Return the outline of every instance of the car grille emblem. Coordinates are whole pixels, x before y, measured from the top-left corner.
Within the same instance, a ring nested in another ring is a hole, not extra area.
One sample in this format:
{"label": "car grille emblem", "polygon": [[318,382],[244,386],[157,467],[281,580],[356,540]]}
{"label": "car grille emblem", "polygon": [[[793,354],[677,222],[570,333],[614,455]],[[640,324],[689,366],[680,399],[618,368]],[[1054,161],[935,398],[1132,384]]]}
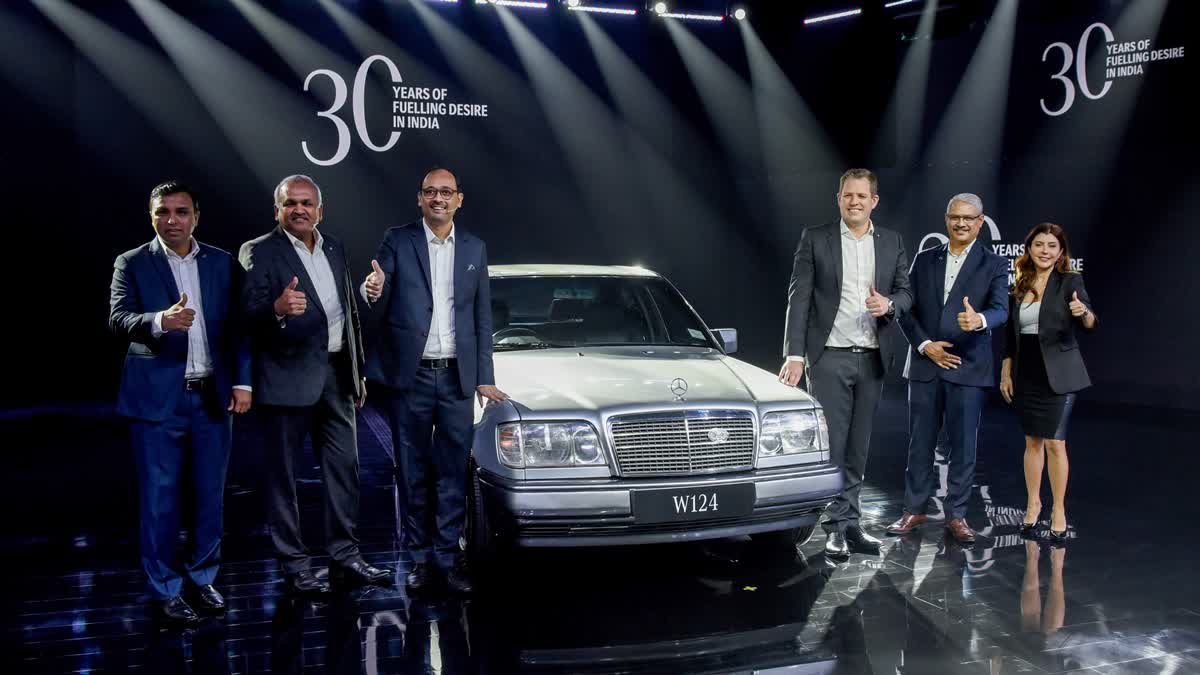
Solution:
{"label": "car grille emblem", "polygon": [[722,428],[715,428],[708,431],[707,435],[710,441],[715,444],[724,443],[729,439],[729,435],[728,431]]}
{"label": "car grille emblem", "polygon": [[688,383],[683,378],[675,378],[670,385],[670,390],[675,396],[677,400],[683,400],[683,396],[688,390]]}

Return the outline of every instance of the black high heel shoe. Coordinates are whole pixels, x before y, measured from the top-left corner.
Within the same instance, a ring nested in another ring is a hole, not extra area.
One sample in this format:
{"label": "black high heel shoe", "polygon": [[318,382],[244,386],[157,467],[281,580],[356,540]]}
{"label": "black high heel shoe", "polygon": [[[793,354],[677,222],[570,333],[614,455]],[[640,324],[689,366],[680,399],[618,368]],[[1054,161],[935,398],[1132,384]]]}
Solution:
{"label": "black high heel shoe", "polygon": [[1067,541],[1067,530],[1057,531],[1049,529],[1048,540],[1052,547],[1064,547]]}
{"label": "black high heel shoe", "polygon": [[1041,504],[1039,503],[1037,511],[1034,514],[1035,519],[1033,523],[1022,522],[1019,529],[1020,535],[1023,539],[1035,539],[1035,532],[1038,523],[1037,519],[1041,512]]}
{"label": "black high heel shoe", "polygon": [[[1054,530],[1051,524],[1048,534],[1048,540],[1053,547],[1061,547],[1065,545],[1067,540],[1067,533],[1068,527],[1066,527],[1061,531]],[[1052,513],[1051,523],[1053,523],[1054,518]]]}

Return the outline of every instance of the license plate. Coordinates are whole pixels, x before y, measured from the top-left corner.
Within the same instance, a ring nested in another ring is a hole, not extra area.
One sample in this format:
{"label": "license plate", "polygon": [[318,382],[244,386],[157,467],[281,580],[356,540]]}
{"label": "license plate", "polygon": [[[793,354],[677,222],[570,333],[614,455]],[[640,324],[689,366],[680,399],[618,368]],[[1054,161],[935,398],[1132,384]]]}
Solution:
{"label": "license plate", "polygon": [[679,489],[635,490],[632,495],[632,505],[635,522],[643,523],[689,521],[725,518],[748,515],[752,512],[756,494],[754,483],[742,483],[696,488]]}

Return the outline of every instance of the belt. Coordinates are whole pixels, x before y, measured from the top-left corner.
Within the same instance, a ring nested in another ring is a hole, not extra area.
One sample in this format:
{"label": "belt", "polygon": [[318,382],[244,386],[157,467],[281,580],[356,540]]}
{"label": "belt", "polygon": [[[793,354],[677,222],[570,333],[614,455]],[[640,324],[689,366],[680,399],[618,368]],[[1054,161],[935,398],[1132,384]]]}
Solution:
{"label": "belt", "polygon": [[185,378],[185,391],[202,391],[211,387],[212,385],[212,377],[206,377],[202,378]]}
{"label": "belt", "polygon": [[457,366],[457,359],[452,357],[451,358],[429,359],[422,358],[419,363],[421,368],[432,369],[443,369]]}
{"label": "belt", "polygon": [[871,347],[854,346],[848,347],[840,347],[826,346],[825,350],[829,351],[853,353],[857,354],[878,352],[879,348]]}

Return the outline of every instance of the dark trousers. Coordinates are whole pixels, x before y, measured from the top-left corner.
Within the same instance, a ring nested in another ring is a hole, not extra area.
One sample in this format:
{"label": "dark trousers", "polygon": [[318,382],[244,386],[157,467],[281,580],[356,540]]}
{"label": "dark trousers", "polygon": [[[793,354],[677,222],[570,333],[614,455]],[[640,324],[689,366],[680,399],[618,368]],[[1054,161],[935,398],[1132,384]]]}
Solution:
{"label": "dark trousers", "polygon": [[923,514],[937,487],[937,474],[934,464],[934,453],[939,433],[944,421],[948,444],[948,479],[945,511],[948,518],[965,518],[974,479],[976,459],[977,436],[985,395],[985,388],[951,383],[939,379],[928,382],[909,381],[909,445],[907,461],[905,505],[910,514]]}
{"label": "dark trousers", "polygon": [[861,517],[860,494],[868,457],[874,418],[881,395],[885,375],[879,351],[859,353],[825,350],[817,362],[809,367],[811,394],[822,404],[829,431],[831,462],[842,469],[844,489],[827,508],[823,529],[827,532],[844,531],[847,526],[858,526]]}
{"label": "dark trousers", "polygon": [[455,367],[437,369],[417,368],[411,387],[392,397],[389,406],[390,421],[393,426],[399,475],[404,484],[403,495],[404,502],[402,534],[405,548],[415,563],[434,562],[444,570],[453,567],[462,555],[459,543],[465,520],[467,470],[472,438],[473,412],[471,395],[463,396]]}
{"label": "dark trousers", "polygon": [[[184,392],[172,414],[162,422],[134,421],[131,428],[139,488],[141,561],[153,596],[162,599],[181,595],[184,576],[194,585],[212,584],[218,572],[223,524],[223,493],[231,443],[231,421],[210,392]],[[193,495],[192,522],[186,524],[191,532],[191,554],[180,564],[176,559],[181,521],[181,497],[184,493]],[[190,486],[182,485],[185,476],[190,478]]]}
{"label": "dark trousers", "polygon": [[334,561],[345,562],[358,559],[359,551],[356,530],[360,496],[354,396],[353,389],[349,382],[349,365],[341,353],[330,355],[324,387],[317,402],[310,406],[260,406],[267,459],[267,519],[277,556],[285,573],[291,574],[310,569],[310,556],[301,536],[298,499],[294,471],[295,457],[302,452],[306,436],[311,437],[315,458],[319,465],[322,479],[324,523],[327,552]]}

